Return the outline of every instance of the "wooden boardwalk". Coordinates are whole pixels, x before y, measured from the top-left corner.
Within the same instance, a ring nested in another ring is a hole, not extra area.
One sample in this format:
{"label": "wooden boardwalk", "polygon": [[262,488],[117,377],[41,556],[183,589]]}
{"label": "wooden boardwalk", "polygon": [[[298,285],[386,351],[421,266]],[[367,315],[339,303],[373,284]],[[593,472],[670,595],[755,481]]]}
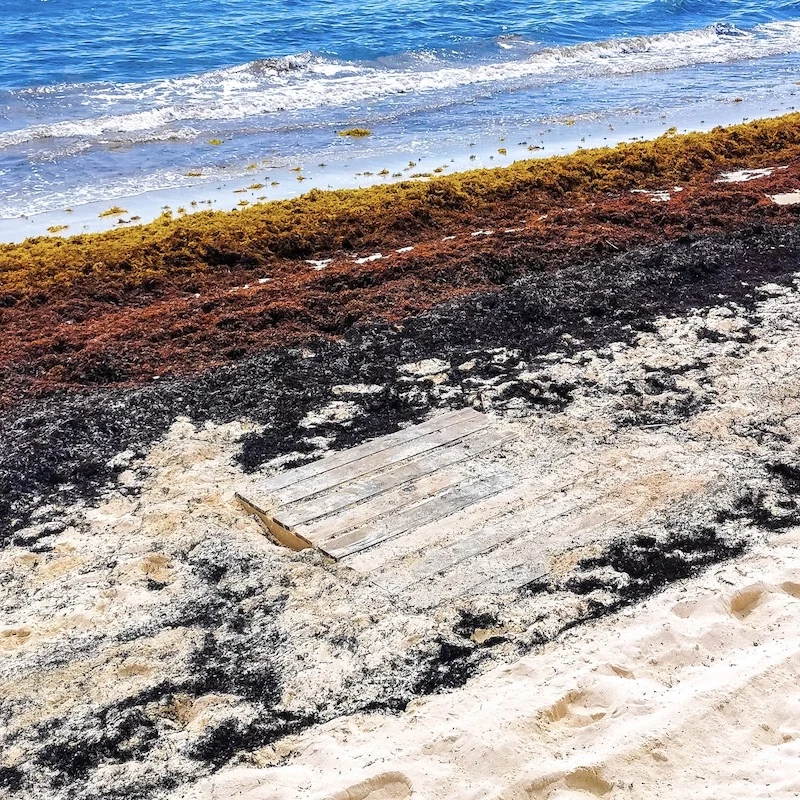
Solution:
{"label": "wooden boardwalk", "polygon": [[573,455],[541,470],[534,455],[520,456],[514,451],[513,427],[470,409],[448,413],[261,481],[247,498],[240,498],[247,509],[258,515],[276,540],[295,549],[311,547],[367,576],[381,589],[423,608],[459,597],[515,591],[553,571],[560,558],[583,555],[597,543],[641,524],[641,519],[659,505],[698,489],[697,480],[666,473],[660,454],[632,456],[629,452],[618,463],[590,464]]}
{"label": "wooden boardwalk", "polygon": [[263,515],[270,530],[282,543],[298,548],[314,546],[332,558],[339,560],[456,513],[506,489],[517,481],[510,473],[498,472],[479,456],[499,447],[512,437],[492,427],[486,415],[467,409],[440,415],[426,422],[374,440],[263,481],[257,488],[256,496],[244,499],[247,506]]}

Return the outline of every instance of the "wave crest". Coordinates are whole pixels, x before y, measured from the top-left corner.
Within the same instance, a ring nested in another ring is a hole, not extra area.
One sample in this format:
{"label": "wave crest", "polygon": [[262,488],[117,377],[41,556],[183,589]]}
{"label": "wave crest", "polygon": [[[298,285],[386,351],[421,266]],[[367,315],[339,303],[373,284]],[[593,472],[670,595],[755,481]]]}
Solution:
{"label": "wave crest", "polygon": [[172,129],[192,130],[197,122],[218,123],[254,118],[278,112],[346,107],[395,95],[422,95],[472,86],[525,87],[554,82],[673,69],[703,64],[724,63],[800,52],[800,22],[762,24],[749,31],[724,23],[692,31],[618,39],[542,49],[517,58],[477,64],[411,57],[394,65],[338,62],[307,53],[276,59],[264,59],[196,76],[139,84],[81,86],[78,93],[90,107],[100,109],[97,116],[74,120],[61,120],[0,133],[0,149],[48,138],[83,137],[101,144],[104,139],[150,132],[151,138],[164,139]]}

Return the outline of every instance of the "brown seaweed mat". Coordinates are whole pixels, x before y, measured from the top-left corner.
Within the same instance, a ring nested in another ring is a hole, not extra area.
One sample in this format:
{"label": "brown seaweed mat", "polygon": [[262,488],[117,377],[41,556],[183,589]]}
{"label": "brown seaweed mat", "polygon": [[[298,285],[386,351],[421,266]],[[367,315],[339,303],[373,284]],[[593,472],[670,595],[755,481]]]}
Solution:
{"label": "brown seaweed mat", "polygon": [[[426,184],[412,182],[348,192],[313,192],[298,200],[273,203],[237,213],[204,213],[127,230],[62,240],[39,239],[0,248],[0,407],[67,387],[135,384],[159,376],[199,374],[212,367],[232,363],[268,348],[297,343],[315,336],[342,336],[353,324],[380,319],[397,322],[455,298],[500,287],[526,275],[556,271],[578,263],[590,263],[642,245],[763,225],[793,223],[799,206],[777,206],[767,196],[800,188],[800,114],[687,136],[666,135],[658,140],[439,178]],[[716,180],[724,168],[786,166],[756,180],[726,183]]]}

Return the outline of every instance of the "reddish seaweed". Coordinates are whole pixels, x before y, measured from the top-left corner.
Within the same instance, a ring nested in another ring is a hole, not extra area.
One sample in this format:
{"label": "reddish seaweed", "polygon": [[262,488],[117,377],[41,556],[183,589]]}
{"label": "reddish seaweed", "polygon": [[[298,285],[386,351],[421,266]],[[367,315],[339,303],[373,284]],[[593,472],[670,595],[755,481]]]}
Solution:
{"label": "reddish seaweed", "polygon": [[643,245],[746,227],[794,222],[798,206],[777,207],[766,195],[800,187],[800,164],[763,179],[742,183],[715,183],[705,174],[688,183],[667,202],[653,202],[648,194],[596,194],[572,206],[536,203],[532,209],[521,209],[518,197],[498,202],[483,216],[481,229],[492,229],[493,235],[476,236],[474,223],[450,226],[447,239],[440,235],[391,242],[415,247],[405,254],[380,244],[384,259],[359,264],[347,253],[330,254],[334,263],[320,272],[301,259],[276,259],[268,268],[262,265],[237,266],[170,278],[162,275],[132,286],[119,278],[86,277],[69,285],[54,285],[19,299],[9,298],[0,312],[0,374],[3,378],[0,405],[8,406],[26,396],[40,396],[65,387],[136,384],[157,376],[198,374],[211,367],[234,362],[263,349],[300,342],[316,335],[339,336],[356,323],[379,319],[397,322],[457,297],[502,286],[526,274],[559,269],[578,262],[586,263]]}

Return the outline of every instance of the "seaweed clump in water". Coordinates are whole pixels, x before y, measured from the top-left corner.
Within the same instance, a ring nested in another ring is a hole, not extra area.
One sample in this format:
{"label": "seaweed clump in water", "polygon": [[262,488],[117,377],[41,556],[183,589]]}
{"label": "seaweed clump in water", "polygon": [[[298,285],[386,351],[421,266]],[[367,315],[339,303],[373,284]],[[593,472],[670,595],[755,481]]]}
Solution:
{"label": "seaweed clump in water", "polygon": [[360,138],[367,137],[372,135],[372,131],[364,128],[353,128],[340,131],[338,135],[342,137]]}

